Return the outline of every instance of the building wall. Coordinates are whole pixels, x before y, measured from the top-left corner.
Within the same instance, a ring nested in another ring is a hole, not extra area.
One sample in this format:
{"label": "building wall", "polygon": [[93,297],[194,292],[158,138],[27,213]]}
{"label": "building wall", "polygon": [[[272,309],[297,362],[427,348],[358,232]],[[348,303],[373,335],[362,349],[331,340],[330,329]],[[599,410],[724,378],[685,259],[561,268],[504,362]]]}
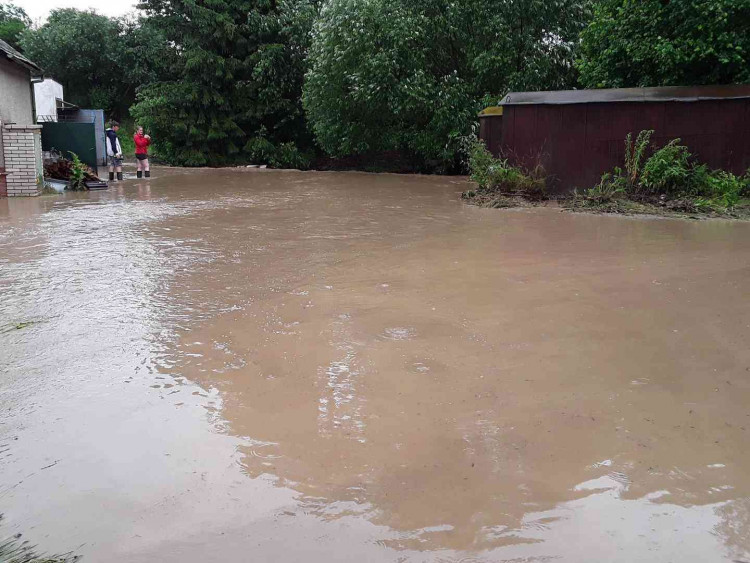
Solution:
{"label": "building wall", "polygon": [[726,99],[720,100],[652,102],[620,102],[600,103],[505,105],[503,120],[488,120],[488,127],[502,129],[491,134],[502,138],[494,153],[501,153],[517,164],[532,165],[538,158],[545,167],[553,191],[562,192],[593,187],[600,179],[601,175],[617,166],[623,166],[625,138],[629,132],[635,136],[644,129],[655,129],[653,140],[658,146],[678,137],[699,160],[710,166],[741,174],[750,167],[750,99]]}
{"label": "building wall", "polygon": [[4,57],[0,57],[0,121],[6,123],[14,123],[22,125],[30,125],[34,123],[32,100],[31,79],[30,72],[17,64],[9,61]]}
{"label": "building wall", "polygon": [[44,79],[46,80],[34,84],[34,94],[37,116],[51,117],[51,121],[57,121],[57,99],[63,100],[63,86],[57,82],[51,79]]}
{"label": "building wall", "polygon": [[2,145],[4,156],[5,188],[7,197],[18,196],[30,196],[39,195],[41,187],[42,170],[41,147],[41,126],[35,125],[7,125],[0,127],[2,131]]}

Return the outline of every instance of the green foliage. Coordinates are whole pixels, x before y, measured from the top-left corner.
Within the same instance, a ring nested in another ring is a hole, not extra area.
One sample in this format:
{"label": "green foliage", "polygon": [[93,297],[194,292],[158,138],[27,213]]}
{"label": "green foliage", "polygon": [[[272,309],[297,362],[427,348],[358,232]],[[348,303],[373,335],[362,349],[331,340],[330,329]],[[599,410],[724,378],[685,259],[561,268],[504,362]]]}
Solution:
{"label": "green foliage", "polygon": [[605,173],[598,184],[585,192],[585,197],[589,200],[597,204],[605,204],[611,202],[624,196],[627,191],[627,181],[620,168],[616,167],[612,173]]}
{"label": "green foliage", "polygon": [[679,144],[678,138],[655,150],[651,142],[652,131],[641,131],[634,143],[629,133],[625,143],[625,170],[617,167],[611,172],[603,175],[599,184],[585,192],[583,196],[576,195],[574,199],[584,203],[602,205],[625,200],[665,205],[677,201],[682,208],[717,211],[732,210],[750,191],[750,172],[741,177],[722,170],[711,170],[704,164],[697,163],[685,146]]}
{"label": "green foliage", "polygon": [[475,140],[470,150],[469,157],[469,168],[471,180],[477,184],[477,189],[468,191],[463,194],[463,198],[474,200],[481,205],[496,207],[498,202],[507,197],[522,197],[529,200],[543,200],[546,196],[546,175],[543,167],[538,161],[533,167],[526,169],[510,165],[507,159],[495,158],[487,149],[483,141]]}
{"label": "green foliage", "polygon": [[257,143],[248,142],[257,137],[267,136],[279,161],[294,157],[290,143],[302,146],[311,144],[305,125],[301,102],[301,93],[311,29],[318,10],[318,0],[218,0],[209,3],[175,2],[168,0],[144,0],[139,6],[173,44],[175,76],[144,88],[139,93],[131,114],[159,141],[159,156],[170,163],[191,166],[230,164],[259,156]]}
{"label": "green foliage", "polygon": [[304,169],[309,168],[311,160],[310,156],[300,151],[294,143],[283,143],[275,144],[265,136],[265,131],[261,130],[260,135],[249,140],[245,147],[244,151],[253,163],[266,164],[274,168],[285,168]]}
{"label": "green foliage", "polygon": [[0,39],[7,42],[13,47],[20,50],[19,39],[22,32],[26,29],[31,26],[31,21],[24,9],[11,3],[0,3]]}
{"label": "green foliage", "polygon": [[696,166],[693,171],[693,188],[700,196],[696,201],[696,205],[713,209],[733,209],[747,193],[750,188],[750,173],[740,177],[726,171],[718,170],[709,172],[705,166]]}
{"label": "green foliage", "polygon": [[496,165],[497,161],[489,151],[484,142],[475,139],[469,150],[469,168],[471,180],[477,184],[480,189],[485,189],[490,187],[494,184],[493,171],[493,167]]}
{"label": "green foliage", "polygon": [[[120,127],[118,133],[118,139],[119,139],[123,155],[127,157],[132,157],[135,153],[135,145],[133,137],[135,130],[135,125],[132,119],[127,119],[123,121],[120,121]],[[150,153],[155,152],[152,150],[153,145],[149,149]]]}
{"label": "green foliage", "polygon": [[85,184],[86,172],[86,166],[80,159],[76,153],[70,152],[72,159],[72,164],[68,190],[76,191],[83,191],[87,189]]}
{"label": "green foliage", "polygon": [[20,41],[26,55],[45,70],[45,74],[64,85],[66,99],[82,107],[104,109],[107,114],[117,118],[126,117],[129,106],[134,102],[136,89],[142,85],[155,81],[171,71],[171,53],[162,34],[156,28],[141,20],[124,18],[115,19],[90,11],[81,11],[74,9],[58,9],[52,11],[46,23],[39,28],[23,31]]}
{"label": "green foliage", "polygon": [[645,189],[652,193],[673,193],[686,190],[691,170],[689,160],[690,154],[686,146],[679,145],[680,139],[674,139],[658,150],[649,158],[643,169],[641,184]]}
{"label": "green foliage", "polygon": [[650,144],[651,137],[655,131],[652,130],[644,130],[639,133],[635,141],[632,140],[632,135],[628,133],[625,143],[625,170],[626,188],[631,191],[636,190],[639,185],[642,162]]}
{"label": "green foliage", "polygon": [[591,88],[750,83],[750,0],[602,0],[596,3],[594,19],[581,35],[581,55],[577,62],[582,86]]}
{"label": "green foliage", "polygon": [[305,81],[304,102],[310,124],[321,147],[333,157],[396,151],[440,168],[453,167],[460,139],[468,133],[477,111],[510,89],[558,89],[575,83],[572,65],[578,34],[588,20],[588,1],[470,0],[459,2],[444,0],[332,0],[326,4],[315,27],[308,74]]}

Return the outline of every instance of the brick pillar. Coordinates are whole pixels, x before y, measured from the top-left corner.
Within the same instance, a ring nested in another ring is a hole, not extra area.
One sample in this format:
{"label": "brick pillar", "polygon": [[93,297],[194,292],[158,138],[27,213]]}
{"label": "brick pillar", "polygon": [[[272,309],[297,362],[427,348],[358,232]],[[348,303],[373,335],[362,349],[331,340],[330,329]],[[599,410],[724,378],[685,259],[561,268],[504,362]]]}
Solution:
{"label": "brick pillar", "polygon": [[4,159],[6,191],[8,197],[15,196],[32,196],[39,195],[43,184],[42,172],[41,141],[41,125],[5,125],[2,129],[2,146]]}
{"label": "brick pillar", "polygon": [[7,190],[6,177],[4,157],[3,140],[2,131],[5,128],[0,120],[0,197],[7,197]]}

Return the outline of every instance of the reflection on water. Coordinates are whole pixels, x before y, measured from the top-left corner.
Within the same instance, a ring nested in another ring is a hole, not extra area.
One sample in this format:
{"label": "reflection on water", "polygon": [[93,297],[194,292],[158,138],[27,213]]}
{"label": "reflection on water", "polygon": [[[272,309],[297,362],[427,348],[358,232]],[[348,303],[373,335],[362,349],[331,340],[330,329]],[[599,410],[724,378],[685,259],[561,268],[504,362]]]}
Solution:
{"label": "reflection on water", "polygon": [[161,169],[150,182],[128,182],[106,192],[0,202],[0,402],[0,495],[8,533],[20,532],[50,551],[75,550],[93,560],[162,561],[252,560],[366,561],[579,561],[750,560],[750,455],[747,449],[750,337],[750,224],[631,219],[574,215],[547,210],[501,212],[464,207],[457,199],[462,180],[382,175]]}

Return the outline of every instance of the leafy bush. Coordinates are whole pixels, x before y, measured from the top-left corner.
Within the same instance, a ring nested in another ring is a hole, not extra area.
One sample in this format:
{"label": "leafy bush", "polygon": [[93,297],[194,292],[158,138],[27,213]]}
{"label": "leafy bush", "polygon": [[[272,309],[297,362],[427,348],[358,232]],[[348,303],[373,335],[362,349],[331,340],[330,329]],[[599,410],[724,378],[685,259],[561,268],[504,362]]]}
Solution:
{"label": "leafy bush", "polygon": [[471,190],[465,193],[464,197],[468,199],[484,196],[520,196],[530,200],[540,200],[546,198],[546,173],[538,158],[534,166],[528,169],[524,169],[510,165],[507,159],[495,158],[487,149],[483,142],[476,140],[470,151],[469,161],[470,177],[478,186],[477,190]]}
{"label": "leafy bush", "polygon": [[743,176],[738,176],[726,171],[709,169],[706,165],[695,162],[687,147],[679,144],[680,139],[674,139],[648,156],[652,148],[651,139],[653,131],[640,131],[635,141],[629,133],[625,142],[624,170],[619,167],[603,175],[598,185],[575,197],[578,207],[584,204],[603,205],[618,200],[627,200],[664,205],[673,209],[722,211],[731,210],[750,193],[750,171]]}
{"label": "leafy bush", "polygon": [[724,170],[707,171],[706,166],[696,166],[700,180],[700,185],[697,180],[694,184],[700,195],[696,203],[700,206],[715,208],[733,209],[739,202],[750,186],[750,178],[748,174],[740,177]]}
{"label": "leafy bush", "polygon": [[87,170],[87,166],[82,162],[76,153],[70,152],[72,159],[72,165],[70,171],[70,177],[68,189],[74,191],[83,191],[87,189],[85,182]]}
{"label": "leafy bush", "polygon": [[275,144],[264,135],[265,131],[261,130],[262,134],[251,139],[244,147],[244,151],[254,163],[265,164],[273,168],[283,168],[306,169],[310,166],[311,158],[306,154],[299,150],[295,144],[290,142]]}
{"label": "leafy bush", "polygon": [[496,163],[496,160],[486,147],[483,141],[479,141],[475,138],[469,149],[469,168],[471,180],[478,184],[480,189],[485,189],[492,186],[492,170]]}
{"label": "leafy bush", "polygon": [[627,182],[620,168],[616,167],[613,173],[605,173],[601,178],[600,182],[593,188],[591,188],[585,192],[585,197],[591,201],[598,204],[608,203],[623,196],[627,191]]}
{"label": "leafy bush", "polygon": [[641,185],[652,193],[675,193],[686,190],[691,170],[691,166],[689,161],[690,155],[687,147],[678,144],[681,139],[674,139],[654,153],[647,161],[642,171]]}

